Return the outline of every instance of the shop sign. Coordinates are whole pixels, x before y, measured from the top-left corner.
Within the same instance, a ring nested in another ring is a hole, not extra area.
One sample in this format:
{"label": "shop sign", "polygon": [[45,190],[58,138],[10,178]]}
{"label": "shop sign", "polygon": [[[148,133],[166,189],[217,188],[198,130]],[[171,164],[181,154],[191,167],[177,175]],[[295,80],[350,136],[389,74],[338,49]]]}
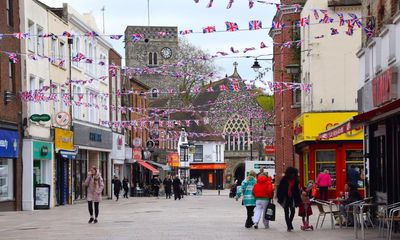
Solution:
{"label": "shop sign", "polygon": [[71,121],[71,119],[70,115],[66,112],[60,112],[55,115],[55,121],[59,126],[63,127],[69,125]]}
{"label": "shop sign", "polygon": [[62,129],[58,128],[55,128],[55,147],[56,151],[61,150],[73,151],[74,149],[74,140],[73,136],[74,136],[72,131]]}
{"label": "shop sign", "polygon": [[224,170],[226,166],[225,164],[190,164],[190,170]]}
{"label": "shop sign", "polygon": [[52,160],[53,150],[52,144],[50,143],[37,141],[33,141],[33,159],[42,160]]}
{"label": "shop sign", "polygon": [[172,167],[178,167],[180,166],[179,157],[178,153],[168,153],[167,156],[168,165]]}
{"label": "shop sign", "polygon": [[143,160],[142,159],[142,153],[141,149],[137,148],[133,148],[132,151],[132,158],[137,161]]}
{"label": "shop sign", "polygon": [[[322,113],[305,113],[298,117],[294,122],[294,128],[301,126],[302,132],[296,135],[296,131],[294,134],[294,144],[300,143],[304,141],[315,141],[319,139],[318,137],[321,132],[324,132],[335,127],[353,117],[359,113],[356,112],[326,112]],[[359,128],[352,130],[347,129],[349,125],[343,125],[343,129],[337,129],[340,131],[344,131],[346,134],[341,134],[333,138],[329,139],[330,141],[345,140],[363,140],[362,128]],[[335,135],[338,133],[334,130]]]}
{"label": "shop sign", "polygon": [[373,78],[372,85],[373,103],[374,107],[378,107],[390,101],[396,97],[396,89],[397,77],[397,73],[394,72],[392,68],[390,68],[374,79]]}
{"label": "shop sign", "polygon": [[111,155],[112,160],[113,159],[118,159],[120,160],[125,159],[125,150],[124,135],[123,135],[116,133],[112,133],[113,143]]}
{"label": "shop sign", "polygon": [[32,115],[31,115],[29,119],[34,122],[47,122],[51,120],[51,119],[50,115],[46,114],[34,114]]}
{"label": "shop sign", "polygon": [[267,155],[275,154],[275,146],[265,146],[264,149],[264,153]]}
{"label": "shop sign", "polygon": [[7,158],[14,158],[18,157],[19,136],[19,135],[17,131],[5,130],[0,130],[0,157]]}
{"label": "shop sign", "polygon": [[99,148],[110,149],[111,151],[113,143],[111,130],[109,131],[102,129],[88,126],[77,123],[74,123],[74,144],[80,146],[85,146]]}

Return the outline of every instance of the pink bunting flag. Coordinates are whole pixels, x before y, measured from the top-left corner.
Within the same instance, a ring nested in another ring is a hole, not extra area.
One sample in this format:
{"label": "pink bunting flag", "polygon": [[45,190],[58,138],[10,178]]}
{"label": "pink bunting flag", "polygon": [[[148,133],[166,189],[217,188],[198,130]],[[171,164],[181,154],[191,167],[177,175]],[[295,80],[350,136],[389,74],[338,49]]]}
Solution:
{"label": "pink bunting flag", "polygon": [[226,91],[226,86],[224,85],[220,85],[219,88],[220,91]]}
{"label": "pink bunting flag", "polygon": [[245,48],[243,52],[246,53],[246,52],[255,50],[257,50],[253,47],[249,48]]}
{"label": "pink bunting flag", "polygon": [[235,0],[228,0],[227,10],[228,9],[230,9],[231,8],[234,1]]}
{"label": "pink bunting flag", "polygon": [[234,47],[231,47],[230,50],[232,53],[239,53],[239,50],[235,50]]}
{"label": "pink bunting flag", "polygon": [[260,45],[261,50],[262,49],[267,47],[264,42],[261,42]]}
{"label": "pink bunting flag", "polygon": [[213,0],[210,0],[206,7],[207,8],[211,8],[213,3]]}
{"label": "pink bunting flag", "polygon": [[248,5],[250,9],[253,8],[254,5],[254,1],[252,0],[248,0]]}
{"label": "pink bunting flag", "polygon": [[219,51],[219,52],[216,53],[219,54],[222,56],[230,55],[228,53]]}

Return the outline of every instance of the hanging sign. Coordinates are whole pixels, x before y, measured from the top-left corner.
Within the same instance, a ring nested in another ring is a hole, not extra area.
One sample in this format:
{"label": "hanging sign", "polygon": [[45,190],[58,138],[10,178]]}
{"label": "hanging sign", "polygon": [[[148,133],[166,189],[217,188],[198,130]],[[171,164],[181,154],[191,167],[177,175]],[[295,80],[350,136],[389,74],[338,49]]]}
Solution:
{"label": "hanging sign", "polygon": [[50,115],[46,114],[33,114],[29,119],[34,122],[45,122],[50,121],[51,118]]}

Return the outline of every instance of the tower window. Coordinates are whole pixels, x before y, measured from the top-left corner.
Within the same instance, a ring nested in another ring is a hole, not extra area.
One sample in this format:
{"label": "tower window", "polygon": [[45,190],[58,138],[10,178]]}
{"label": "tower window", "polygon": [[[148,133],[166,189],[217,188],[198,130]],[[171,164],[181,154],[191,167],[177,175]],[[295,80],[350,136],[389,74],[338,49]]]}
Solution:
{"label": "tower window", "polygon": [[153,53],[149,53],[149,65],[153,65]]}
{"label": "tower window", "polygon": [[154,53],[153,56],[153,64],[156,65],[157,65],[157,53]]}

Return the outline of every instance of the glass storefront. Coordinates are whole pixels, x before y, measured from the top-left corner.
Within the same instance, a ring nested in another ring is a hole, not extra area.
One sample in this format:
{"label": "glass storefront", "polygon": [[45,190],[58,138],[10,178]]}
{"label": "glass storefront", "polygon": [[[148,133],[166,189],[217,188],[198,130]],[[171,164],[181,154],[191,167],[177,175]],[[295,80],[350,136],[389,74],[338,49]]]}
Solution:
{"label": "glass storefront", "polygon": [[75,200],[84,199],[86,198],[86,188],[84,185],[85,180],[86,180],[88,168],[87,170],[87,151],[85,150],[79,150],[75,160],[73,162],[74,178],[75,176],[74,183],[74,198]]}
{"label": "glass storefront", "polygon": [[14,160],[12,159],[4,159],[0,158],[0,201],[3,201],[14,200],[14,178],[13,174],[14,164]]}
{"label": "glass storefront", "polygon": [[332,188],[336,188],[336,151],[334,150],[317,150],[315,151],[316,173],[316,177],[320,173],[324,171],[325,169],[329,170],[329,173],[332,179]]}
{"label": "glass storefront", "polygon": [[359,174],[358,173],[359,178],[358,183],[358,188],[364,188],[364,181],[365,177],[364,170],[363,153],[363,150],[346,150],[346,170],[351,168],[353,165],[355,168],[355,169]]}

